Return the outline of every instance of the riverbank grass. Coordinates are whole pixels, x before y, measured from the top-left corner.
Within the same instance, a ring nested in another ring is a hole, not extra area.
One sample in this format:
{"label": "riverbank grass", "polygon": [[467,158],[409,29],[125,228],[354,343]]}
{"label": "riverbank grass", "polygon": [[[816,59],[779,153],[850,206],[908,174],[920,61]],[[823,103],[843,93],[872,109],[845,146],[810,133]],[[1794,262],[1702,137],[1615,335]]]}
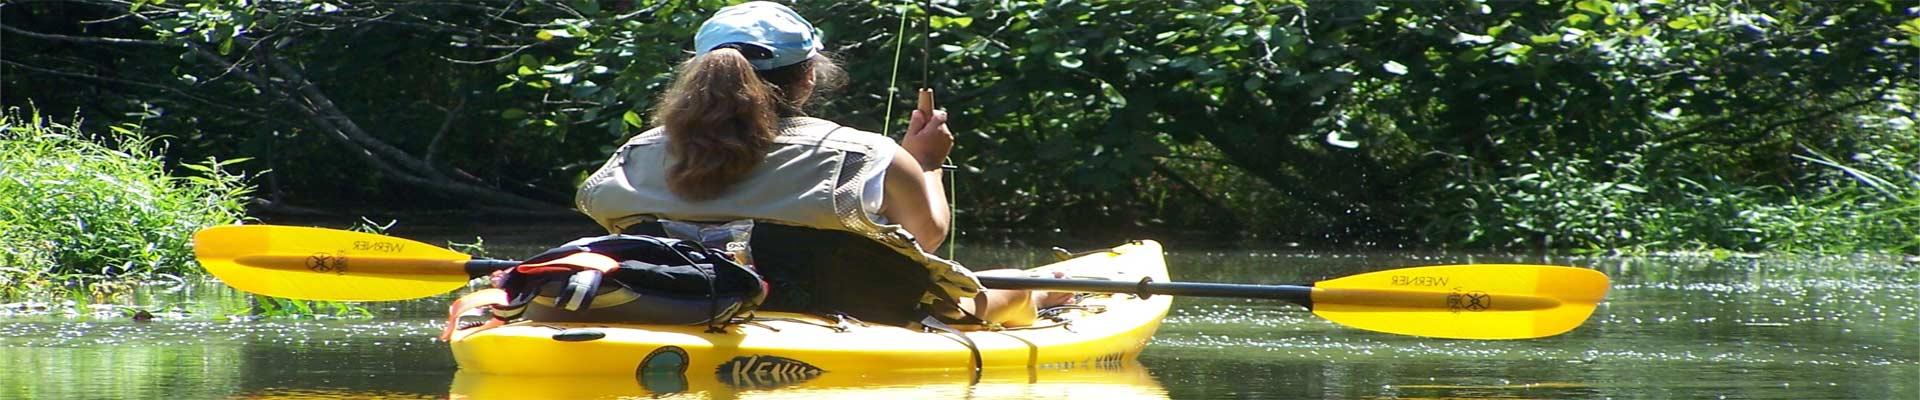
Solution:
{"label": "riverbank grass", "polygon": [[[243,176],[227,173],[224,167],[244,160],[211,160],[180,164],[165,159],[159,142],[132,126],[112,126],[104,132],[83,132],[74,125],[51,121],[36,112],[13,110],[0,111],[0,298],[12,298],[59,288],[75,288],[106,282],[125,282],[198,273],[190,244],[193,233],[202,227],[236,222],[244,218],[244,201],[251,190]],[[185,176],[169,175],[169,169],[186,172]]]}

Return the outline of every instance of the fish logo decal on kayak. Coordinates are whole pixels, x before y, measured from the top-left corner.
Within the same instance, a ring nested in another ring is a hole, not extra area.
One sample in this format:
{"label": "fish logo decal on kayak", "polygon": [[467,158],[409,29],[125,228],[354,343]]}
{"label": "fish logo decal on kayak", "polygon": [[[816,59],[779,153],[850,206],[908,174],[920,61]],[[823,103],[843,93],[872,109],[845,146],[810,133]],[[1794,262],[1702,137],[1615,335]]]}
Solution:
{"label": "fish logo decal on kayak", "polygon": [[798,360],[775,356],[758,355],[736,357],[716,367],[716,374],[721,382],[737,387],[758,388],[771,388],[801,383],[819,376],[827,371]]}
{"label": "fish logo decal on kayak", "polygon": [[665,346],[655,350],[644,358],[636,372],[636,377],[643,388],[654,394],[667,394],[687,391],[688,385],[685,374],[689,364],[689,357],[683,349],[675,346]]}

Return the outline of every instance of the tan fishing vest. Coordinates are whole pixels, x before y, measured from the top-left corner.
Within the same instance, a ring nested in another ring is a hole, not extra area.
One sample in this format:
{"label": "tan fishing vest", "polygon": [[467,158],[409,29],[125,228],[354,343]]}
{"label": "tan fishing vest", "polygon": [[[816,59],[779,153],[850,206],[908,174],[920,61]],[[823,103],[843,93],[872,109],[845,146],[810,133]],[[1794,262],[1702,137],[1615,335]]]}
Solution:
{"label": "tan fishing vest", "polygon": [[576,196],[577,208],[611,232],[618,233],[634,225],[655,220],[721,222],[740,220],[851,232],[879,242],[928,268],[930,278],[950,299],[971,298],[981,290],[981,285],[964,266],[921,251],[909,233],[899,225],[876,223],[862,207],[862,186],[885,171],[892,159],[870,156],[903,151],[886,136],[848,128],[819,118],[786,118],[766,158],[741,181],[713,200],[687,201],[669,191],[665,174],[672,162],[663,128],[648,130],[623,144],[602,167],[586,179]]}

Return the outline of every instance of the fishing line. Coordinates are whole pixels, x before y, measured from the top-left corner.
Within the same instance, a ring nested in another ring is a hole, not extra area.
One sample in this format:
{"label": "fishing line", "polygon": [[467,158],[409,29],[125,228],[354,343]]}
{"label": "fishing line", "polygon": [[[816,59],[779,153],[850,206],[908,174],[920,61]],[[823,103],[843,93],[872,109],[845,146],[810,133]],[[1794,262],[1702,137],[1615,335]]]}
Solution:
{"label": "fishing line", "polygon": [[[883,133],[891,134],[892,112],[897,98],[899,70],[901,64],[906,36],[908,11],[902,7],[899,25],[896,32],[895,53],[892,62],[888,86],[885,110],[883,114]],[[958,228],[956,215],[958,191],[957,176],[949,176],[947,180],[949,219],[948,237],[946,243],[948,260],[954,258],[957,245]],[[931,88],[930,69],[930,46],[931,16],[933,1],[927,0],[922,7],[925,17],[922,23],[922,43],[920,59],[922,66],[921,88]],[[951,157],[943,161],[942,168],[957,171],[951,164]],[[930,119],[932,115],[926,115],[922,117]]]}
{"label": "fishing line", "polygon": [[902,8],[899,27],[896,36],[896,50],[893,60],[888,88],[885,111],[883,115],[883,125],[882,134],[891,134],[891,115],[898,91],[897,83],[902,52],[904,45],[907,16],[906,11]]}
{"label": "fishing line", "polygon": [[921,50],[922,72],[921,87],[926,88],[930,88],[930,42],[931,16],[933,4],[933,0],[927,0],[923,8],[925,15],[925,20],[923,21],[922,40],[923,42]]}
{"label": "fishing line", "polygon": [[[949,171],[946,182],[947,183],[949,216],[949,234],[946,243],[948,260],[954,259],[958,244],[957,240],[959,229],[957,216],[958,202],[958,168],[953,166],[951,154],[943,161],[941,168]],[[925,18],[923,22],[921,55],[922,67],[922,74],[921,87],[931,89],[932,85],[930,79],[930,45],[931,18],[933,10],[933,0],[926,0],[923,7]],[[922,117],[930,119],[932,115],[926,115]]]}

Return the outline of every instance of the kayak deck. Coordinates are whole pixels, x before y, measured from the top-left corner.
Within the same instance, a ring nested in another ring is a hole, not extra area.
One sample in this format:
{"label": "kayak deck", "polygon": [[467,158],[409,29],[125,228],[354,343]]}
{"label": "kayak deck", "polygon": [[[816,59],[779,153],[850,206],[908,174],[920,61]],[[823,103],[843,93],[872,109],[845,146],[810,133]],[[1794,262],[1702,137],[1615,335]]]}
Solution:
{"label": "kayak deck", "polygon": [[[517,322],[456,339],[450,345],[463,373],[506,375],[617,375],[631,377],[653,375],[711,376],[722,384],[751,387],[777,386],[815,379],[827,374],[860,376],[865,372],[928,373],[974,370],[974,350],[978,351],[982,370],[1021,368],[1031,370],[1114,369],[1133,363],[1166,314],[1172,300],[1167,296],[1140,297],[1127,294],[1088,294],[1061,310],[1055,319],[1043,318],[1032,327],[964,332],[973,349],[960,336],[792,313],[758,312],[752,322],[731,325],[711,334],[706,326],[582,323]],[[1142,241],[1032,269],[1037,273],[1063,272],[1072,278],[1168,281],[1160,245],[1151,241]]]}

